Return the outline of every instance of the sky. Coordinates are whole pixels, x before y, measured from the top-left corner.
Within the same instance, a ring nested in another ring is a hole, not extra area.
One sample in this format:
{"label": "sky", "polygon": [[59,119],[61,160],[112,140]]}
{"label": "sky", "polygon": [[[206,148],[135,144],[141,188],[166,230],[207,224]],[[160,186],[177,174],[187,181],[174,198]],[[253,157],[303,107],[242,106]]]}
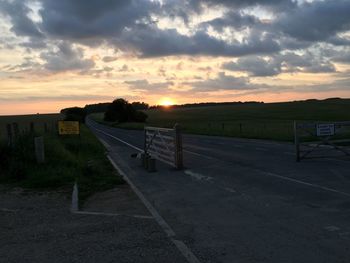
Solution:
{"label": "sky", "polygon": [[159,104],[232,101],[260,101],[269,102],[338,97],[350,98],[350,0],[152,0],[0,0],[0,115],[57,112],[62,108],[109,101],[121,97],[131,101],[143,101],[152,105]]}

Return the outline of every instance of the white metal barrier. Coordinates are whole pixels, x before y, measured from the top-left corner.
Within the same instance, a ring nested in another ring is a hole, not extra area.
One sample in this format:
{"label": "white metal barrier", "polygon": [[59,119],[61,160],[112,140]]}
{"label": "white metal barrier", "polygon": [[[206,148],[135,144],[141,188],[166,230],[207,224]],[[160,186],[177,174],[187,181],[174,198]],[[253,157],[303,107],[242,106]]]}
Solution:
{"label": "white metal barrier", "polygon": [[326,148],[327,152],[334,150],[340,153],[344,156],[350,156],[350,121],[338,122],[325,122],[299,123],[295,121],[294,124],[294,139],[296,151],[296,161],[309,158],[326,157],[330,157],[324,154],[320,156],[313,155],[316,151],[321,149],[325,150]]}
{"label": "white metal barrier", "polygon": [[145,127],[144,132],[144,150],[145,156],[151,156],[151,157],[168,164],[178,169],[183,169],[182,139],[181,131],[179,125],[175,125],[173,129],[162,128],[154,127]]}

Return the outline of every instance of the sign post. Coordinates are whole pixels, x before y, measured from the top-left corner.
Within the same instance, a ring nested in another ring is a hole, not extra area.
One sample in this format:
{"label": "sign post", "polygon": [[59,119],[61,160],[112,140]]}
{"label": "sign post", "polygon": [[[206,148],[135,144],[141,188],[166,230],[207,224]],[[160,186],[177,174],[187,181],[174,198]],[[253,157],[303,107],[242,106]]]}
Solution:
{"label": "sign post", "polygon": [[58,121],[58,131],[59,135],[79,135],[80,133],[80,129],[79,122],[77,121]]}
{"label": "sign post", "polygon": [[317,124],[317,128],[316,126],[317,131],[316,133],[318,137],[329,136],[333,136],[335,133],[335,125],[333,124]]}
{"label": "sign post", "polygon": [[341,122],[326,123],[318,122],[306,122],[300,123],[294,122],[294,138],[296,153],[296,160],[297,162],[303,159],[312,158],[318,158],[326,156],[330,156],[329,153],[332,150],[342,154],[343,155],[335,155],[332,152],[332,156],[350,156],[350,148],[348,147],[350,140],[350,121],[343,121]]}

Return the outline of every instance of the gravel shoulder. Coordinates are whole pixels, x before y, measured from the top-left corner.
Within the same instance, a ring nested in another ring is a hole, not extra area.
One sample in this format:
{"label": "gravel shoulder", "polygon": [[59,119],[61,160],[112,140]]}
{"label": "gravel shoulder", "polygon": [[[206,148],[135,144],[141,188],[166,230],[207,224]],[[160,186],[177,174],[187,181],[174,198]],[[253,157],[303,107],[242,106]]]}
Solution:
{"label": "gravel shoulder", "polygon": [[[117,196],[122,197],[124,192],[124,199],[119,204],[120,209],[124,206],[124,210],[119,210],[123,215],[113,216],[72,214],[69,209],[71,201],[68,194],[57,192],[26,192],[19,189],[11,189],[0,185],[0,253],[2,262],[144,262],[185,262],[184,258],[158,225],[153,218],[142,218],[129,216],[133,214],[150,215],[126,187],[121,190],[112,190],[105,194],[100,194],[88,201],[83,210],[115,213],[117,210],[110,211],[111,196]],[[101,203],[95,200],[106,200]],[[131,202],[129,209],[127,202]],[[118,208],[117,204],[114,209]]]}

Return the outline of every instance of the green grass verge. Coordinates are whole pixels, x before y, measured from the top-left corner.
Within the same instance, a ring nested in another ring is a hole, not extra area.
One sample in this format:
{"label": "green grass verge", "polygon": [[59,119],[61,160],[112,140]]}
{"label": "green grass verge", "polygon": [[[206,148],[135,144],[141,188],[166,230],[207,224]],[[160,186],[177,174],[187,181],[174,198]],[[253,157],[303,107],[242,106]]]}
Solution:
{"label": "green grass verge", "polygon": [[237,137],[291,141],[293,140],[293,120],[304,121],[350,121],[350,99],[327,99],[329,100],[318,101],[314,100],[282,103],[248,104],[226,105],[222,105],[192,108],[182,108],[154,109],[145,111],[148,115],[147,123],[125,123],[121,124],[113,123],[108,123],[103,121],[103,114],[91,114],[92,118],[104,124],[116,127],[130,129],[143,129],[144,125],[172,128],[178,122],[186,133]]}
{"label": "green grass verge", "polygon": [[24,135],[19,138],[14,149],[12,149],[3,144],[0,148],[0,156],[2,160],[0,163],[1,172],[0,179],[0,183],[10,184],[22,187],[28,189],[56,189],[68,187],[70,189],[76,180],[79,186],[79,198],[82,202],[89,196],[97,192],[113,188],[116,185],[124,183],[123,179],[119,176],[106,157],[104,148],[98,140],[86,126],[81,125],[81,136],[60,136],[50,133],[44,134],[46,161],[44,164],[37,164],[35,160],[33,140],[34,136],[29,134]]}

